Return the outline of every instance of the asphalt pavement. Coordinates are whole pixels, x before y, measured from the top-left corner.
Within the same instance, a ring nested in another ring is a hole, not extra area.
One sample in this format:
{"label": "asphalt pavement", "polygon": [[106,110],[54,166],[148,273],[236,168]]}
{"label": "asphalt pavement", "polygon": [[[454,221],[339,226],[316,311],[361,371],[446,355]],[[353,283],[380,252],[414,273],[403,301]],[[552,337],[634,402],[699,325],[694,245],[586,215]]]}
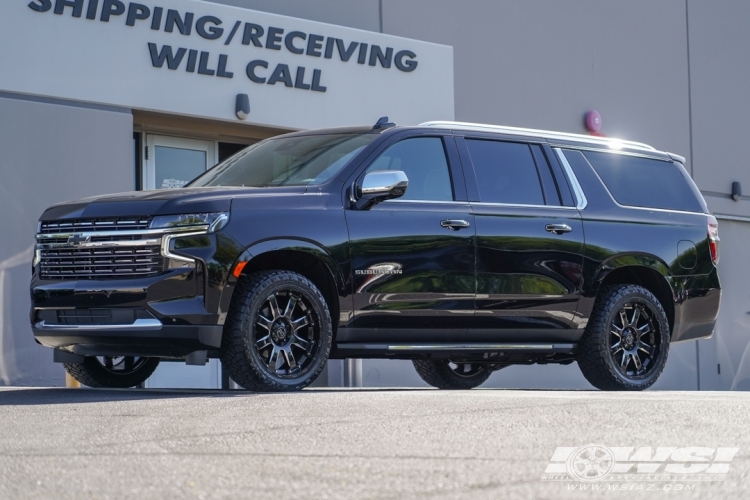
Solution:
{"label": "asphalt pavement", "polygon": [[[1,388],[0,393],[0,499],[155,499],[178,498],[221,499],[376,499],[619,498],[750,498],[750,393],[677,392],[609,393],[590,391],[432,390],[318,389],[289,394],[259,394],[236,391],[48,389],[40,388]],[[621,471],[662,467],[654,475],[615,475],[614,462]],[[594,459],[599,465],[574,469]],[[681,474],[663,472],[667,466]],[[599,444],[598,452],[585,446]],[[574,476],[577,470],[589,476]]]}

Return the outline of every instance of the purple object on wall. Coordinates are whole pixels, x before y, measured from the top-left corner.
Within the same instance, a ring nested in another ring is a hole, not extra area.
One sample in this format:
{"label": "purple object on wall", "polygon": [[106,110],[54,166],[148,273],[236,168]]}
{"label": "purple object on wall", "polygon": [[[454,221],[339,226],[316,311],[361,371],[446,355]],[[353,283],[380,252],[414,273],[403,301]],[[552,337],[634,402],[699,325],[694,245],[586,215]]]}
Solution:
{"label": "purple object on wall", "polygon": [[597,132],[601,129],[602,121],[601,115],[595,110],[590,110],[585,116],[586,128],[591,132]]}

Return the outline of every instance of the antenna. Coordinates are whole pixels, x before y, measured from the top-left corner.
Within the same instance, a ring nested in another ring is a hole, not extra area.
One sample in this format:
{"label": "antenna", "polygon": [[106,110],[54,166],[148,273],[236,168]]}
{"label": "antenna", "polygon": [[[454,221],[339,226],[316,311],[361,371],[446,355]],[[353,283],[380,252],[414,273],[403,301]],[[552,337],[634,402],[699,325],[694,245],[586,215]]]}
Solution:
{"label": "antenna", "polygon": [[388,128],[393,127],[396,125],[394,122],[389,122],[389,118],[386,116],[382,116],[384,117],[379,118],[375,125],[371,128],[374,130],[384,129]]}

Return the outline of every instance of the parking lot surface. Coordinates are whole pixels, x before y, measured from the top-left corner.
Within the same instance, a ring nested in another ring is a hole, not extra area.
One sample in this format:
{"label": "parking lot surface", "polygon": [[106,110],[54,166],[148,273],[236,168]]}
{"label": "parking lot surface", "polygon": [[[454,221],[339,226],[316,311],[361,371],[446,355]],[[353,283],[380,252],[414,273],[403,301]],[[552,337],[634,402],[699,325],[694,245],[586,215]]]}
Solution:
{"label": "parking lot surface", "polygon": [[[750,394],[695,392],[607,393],[588,391],[537,391],[475,390],[471,391],[318,389],[289,394],[258,394],[236,391],[115,390],[0,388],[0,499],[206,498],[236,499],[327,498],[345,499],[560,498],[750,498]],[[614,481],[612,474],[596,482],[542,480],[557,447],[580,447],[594,443],[612,448],[686,448],[740,448],[727,463],[729,470],[714,481]]]}

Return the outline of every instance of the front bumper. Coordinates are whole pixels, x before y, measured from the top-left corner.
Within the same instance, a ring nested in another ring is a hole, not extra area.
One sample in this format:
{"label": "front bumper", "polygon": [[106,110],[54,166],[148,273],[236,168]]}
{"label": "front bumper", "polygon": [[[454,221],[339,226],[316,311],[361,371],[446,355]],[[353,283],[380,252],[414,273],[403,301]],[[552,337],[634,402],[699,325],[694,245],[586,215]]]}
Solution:
{"label": "front bumper", "polygon": [[83,356],[118,355],[172,357],[183,357],[197,350],[214,350],[220,348],[223,327],[216,325],[165,325],[156,319],[137,319],[134,323],[123,325],[71,325],[47,324],[43,319],[32,326],[35,338],[43,346],[61,349]]}

